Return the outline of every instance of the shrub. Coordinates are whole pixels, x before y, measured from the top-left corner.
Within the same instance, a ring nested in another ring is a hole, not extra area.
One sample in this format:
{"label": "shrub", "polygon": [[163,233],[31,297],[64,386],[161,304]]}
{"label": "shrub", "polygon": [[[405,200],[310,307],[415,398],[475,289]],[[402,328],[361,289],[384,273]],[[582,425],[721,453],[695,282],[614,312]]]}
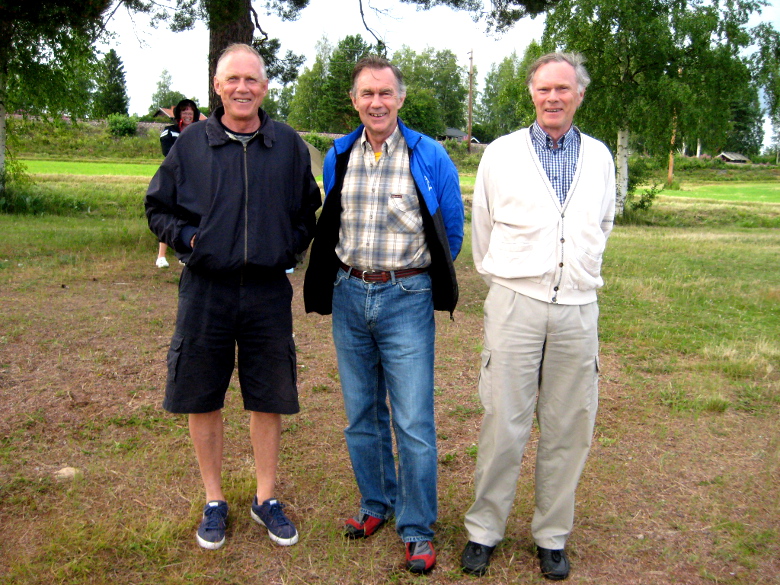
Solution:
{"label": "shrub", "polygon": [[138,121],[136,117],[131,117],[121,114],[110,114],[107,119],[109,134],[115,137],[136,136],[137,124]]}
{"label": "shrub", "polygon": [[304,136],[304,140],[313,146],[318,150],[324,155],[332,147],[333,143],[333,138],[313,133],[311,133]]}
{"label": "shrub", "polygon": [[[629,169],[628,188],[624,215],[635,215],[639,212],[644,212],[650,209],[657,195],[662,189],[655,181],[653,177],[656,166],[655,161],[646,157],[634,157],[629,160]],[[651,184],[650,186],[640,191],[638,186]]]}
{"label": "shrub", "polygon": [[471,153],[468,152],[469,146],[467,142],[453,139],[443,141],[443,145],[447,151],[451,159],[460,172],[472,173],[476,171],[481,160],[484,149],[484,145],[471,145]]}
{"label": "shrub", "polygon": [[15,182],[9,182],[4,190],[0,191],[0,213],[22,215],[41,215],[45,214],[58,215],[68,215],[86,210],[87,206],[84,201],[64,196],[54,193],[48,193],[30,184],[19,184]]}

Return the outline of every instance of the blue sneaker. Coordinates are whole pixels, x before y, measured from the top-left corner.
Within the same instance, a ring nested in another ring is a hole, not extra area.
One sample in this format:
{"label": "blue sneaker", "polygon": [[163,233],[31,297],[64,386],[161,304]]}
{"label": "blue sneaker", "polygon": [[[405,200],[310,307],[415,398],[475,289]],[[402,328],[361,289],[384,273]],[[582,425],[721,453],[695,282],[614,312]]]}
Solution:
{"label": "blue sneaker", "polygon": [[217,501],[207,503],[203,511],[202,520],[196,534],[198,544],[202,547],[211,550],[219,549],[225,542],[225,533],[228,514],[228,504],[224,501]]}
{"label": "blue sneaker", "polygon": [[298,542],[298,533],[295,526],[287,517],[283,511],[284,504],[275,499],[270,499],[266,500],[260,505],[255,495],[251,509],[251,517],[259,524],[266,527],[271,540],[280,545],[287,546],[293,545]]}

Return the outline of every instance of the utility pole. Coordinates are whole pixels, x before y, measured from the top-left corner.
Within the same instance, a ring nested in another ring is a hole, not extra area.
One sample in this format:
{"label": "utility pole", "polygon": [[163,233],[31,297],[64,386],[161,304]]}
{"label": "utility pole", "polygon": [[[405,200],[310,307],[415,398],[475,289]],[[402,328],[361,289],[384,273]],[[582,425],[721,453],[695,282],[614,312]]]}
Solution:
{"label": "utility pole", "polygon": [[468,55],[470,55],[469,78],[468,107],[468,118],[467,141],[467,151],[471,153],[472,126],[473,82],[473,48]]}

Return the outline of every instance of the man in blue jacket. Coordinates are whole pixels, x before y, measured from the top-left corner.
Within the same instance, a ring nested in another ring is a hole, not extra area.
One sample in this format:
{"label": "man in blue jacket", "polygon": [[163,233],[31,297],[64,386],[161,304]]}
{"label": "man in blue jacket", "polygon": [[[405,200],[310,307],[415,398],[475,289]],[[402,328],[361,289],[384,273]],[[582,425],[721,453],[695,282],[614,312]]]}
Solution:
{"label": "man in blue jacket", "polygon": [[218,62],[213,85],[223,104],[206,122],[194,125],[181,135],[149,185],[145,202],[148,224],[158,238],[174,248],[185,266],[180,279],[177,321],[168,356],[168,376],[164,407],[171,412],[188,414],[190,431],[206,493],[206,503],[197,536],[198,545],[213,550],[224,545],[228,508],[221,482],[223,435],[222,411],[238,348],[238,371],[244,408],[250,412],[250,436],[254,454],[257,485],[249,513],[254,520],[267,528],[270,539],[281,545],[295,545],[299,535],[274,494],[281,433],[281,415],[299,412],[291,308],[292,288],[285,272],[308,247],[315,225],[321,195],[311,171],[308,149],[293,128],[272,120],[260,107],[269,87],[262,58],[250,45],[229,45]]}
{"label": "man in blue jacket", "polygon": [[[397,531],[406,545],[406,568],[415,573],[427,572],[435,565],[432,524],[437,520],[437,458],[433,395],[433,374],[435,333],[434,310],[454,311],[458,294],[453,262],[462,244],[464,215],[457,171],[443,148],[435,141],[406,127],[397,117],[406,95],[400,71],[384,58],[366,57],[353,70],[351,100],[363,123],[354,132],[336,141],[326,157],[324,167],[325,203],[317,226],[304,286],[305,310],[332,315],[332,327],[348,423],[345,436],[361,497],[360,513],[345,522],[345,535],[350,538],[368,537],[395,515]],[[396,473],[391,437],[391,412],[398,450],[398,469]]]}

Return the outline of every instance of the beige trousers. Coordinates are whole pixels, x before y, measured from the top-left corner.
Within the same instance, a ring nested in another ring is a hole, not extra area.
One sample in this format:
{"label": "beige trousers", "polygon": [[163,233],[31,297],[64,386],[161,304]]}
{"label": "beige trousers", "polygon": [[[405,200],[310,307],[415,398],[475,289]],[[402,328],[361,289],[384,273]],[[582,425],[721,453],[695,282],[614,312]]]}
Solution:
{"label": "beige trousers", "polygon": [[465,522],[470,541],[493,547],[503,538],[508,517],[514,501],[524,448],[529,438],[535,409],[540,430],[535,473],[535,510],[531,527],[536,546],[562,550],[573,527],[575,491],[590,448],[598,402],[598,336],[597,332],[598,306],[596,302],[585,305],[558,305],[532,299],[499,285],[493,284],[486,299],[484,315],[485,338],[479,384],[480,398],[485,410],[481,429],[475,478],[475,501],[466,515]]}

